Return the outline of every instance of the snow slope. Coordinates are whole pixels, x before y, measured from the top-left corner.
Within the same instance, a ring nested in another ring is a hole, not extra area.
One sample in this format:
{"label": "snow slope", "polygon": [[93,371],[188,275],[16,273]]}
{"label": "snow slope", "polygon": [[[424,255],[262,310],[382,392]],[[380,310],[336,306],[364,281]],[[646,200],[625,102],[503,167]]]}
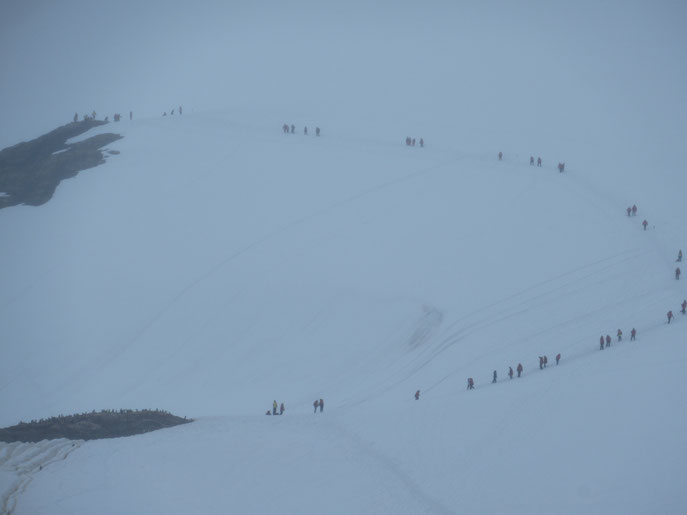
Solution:
{"label": "snow slope", "polygon": [[[687,290],[673,275],[678,248],[687,249],[687,234],[681,222],[687,176],[678,155],[664,150],[683,140],[684,74],[668,57],[684,58],[683,34],[673,28],[685,9],[665,7],[649,16],[643,3],[630,4],[616,19],[610,3],[595,17],[584,16],[592,6],[536,10],[539,21],[567,20],[556,30],[546,23],[538,36],[519,23],[536,11],[503,6],[454,8],[442,3],[421,12],[405,5],[386,20],[387,10],[353,5],[331,10],[319,6],[307,17],[277,9],[252,34],[248,25],[236,31],[258,45],[248,57],[266,66],[236,87],[237,97],[222,109],[212,81],[202,110],[185,104],[184,116],[140,116],[88,132],[122,132],[107,163],[62,183],[51,201],[38,209],[20,206],[0,211],[0,326],[3,334],[0,385],[0,424],[96,409],[159,408],[198,419],[194,423],[135,437],[79,443],[0,444],[0,489],[6,513],[497,513],[681,513],[687,499],[684,491],[687,417],[683,411],[686,317],[677,312]],[[309,50],[297,63],[294,82],[279,94],[263,81],[288,50],[310,48],[313,26],[320,37],[339,26],[325,48],[341,50],[341,80],[302,93],[305,82],[318,76],[307,64],[327,65],[325,50]],[[302,34],[273,55],[258,43],[266,33],[277,39],[292,32]],[[525,71],[532,62],[549,63],[554,74],[535,86]],[[625,339],[600,352],[597,339],[620,328]],[[264,416],[274,399],[287,405],[284,417]],[[427,140],[426,149],[402,145],[407,135]],[[639,62],[655,73],[640,80],[631,73]],[[303,136],[302,125],[323,127],[323,137]],[[521,361],[524,377],[510,381],[505,373]],[[140,90],[148,106],[156,81],[153,77]],[[325,398],[325,412],[312,414],[312,401]],[[544,159],[542,169],[527,165],[531,153]],[[421,63],[418,76],[407,77],[408,63]],[[282,134],[282,123],[295,123],[297,135]],[[179,101],[164,93],[160,112]],[[625,208],[636,202],[637,217],[625,217]],[[237,19],[257,21],[249,7]],[[548,355],[549,367],[538,370],[540,355]],[[477,389],[466,392],[466,378],[474,377]],[[664,315],[671,308],[677,317],[669,326]],[[638,330],[637,342],[628,341],[632,326]],[[569,67],[553,66],[563,54]],[[672,48],[658,60],[652,51]],[[446,67],[448,57],[464,64]],[[367,76],[367,89],[354,78]],[[579,41],[580,25],[589,37]]]}

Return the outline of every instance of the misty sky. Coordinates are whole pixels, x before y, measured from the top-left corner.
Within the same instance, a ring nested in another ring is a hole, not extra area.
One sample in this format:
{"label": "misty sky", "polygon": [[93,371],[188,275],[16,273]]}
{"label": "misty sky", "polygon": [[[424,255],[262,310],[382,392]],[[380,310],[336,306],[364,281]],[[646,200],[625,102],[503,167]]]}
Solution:
{"label": "misty sky", "polygon": [[[0,108],[6,122],[0,130],[0,148],[35,136],[94,109],[100,117],[133,110],[137,118],[159,115],[182,103],[187,111],[223,108],[275,112],[275,123],[287,119],[318,119],[323,126],[356,124],[369,133],[398,131],[390,137],[404,137],[408,131],[420,132],[435,141],[467,145],[536,148],[541,135],[559,131],[561,155],[607,154],[616,160],[628,151],[653,164],[660,155],[670,167],[669,155],[684,141],[687,104],[684,94],[687,83],[687,6],[681,2],[395,2],[241,2],[209,1],[96,2],[85,0],[62,2],[5,0],[0,8],[0,61],[2,65]],[[604,148],[607,133],[624,133],[622,148]],[[587,124],[584,135],[576,128]]]}

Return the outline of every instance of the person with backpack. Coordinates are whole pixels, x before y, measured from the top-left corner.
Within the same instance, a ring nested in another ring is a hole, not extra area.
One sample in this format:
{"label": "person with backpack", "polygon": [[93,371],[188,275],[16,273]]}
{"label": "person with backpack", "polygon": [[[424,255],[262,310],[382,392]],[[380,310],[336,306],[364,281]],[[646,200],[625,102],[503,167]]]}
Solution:
{"label": "person with backpack", "polygon": [[631,207],[627,207],[626,212],[627,212],[627,216],[630,217],[631,215],[632,208]]}
{"label": "person with backpack", "polygon": [[561,358],[561,354],[559,352],[556,356],[556,365],[558,365]]}
{"label": "person with backpack", "polygon": [[278,414],[283,415],[284,411],[285,411],[285,407],[283,401],[280,405],[280,413]]}
{"label": "person with backpack", "polygon": [[682,261],[683,253],[682,255],[682,250],[679,250],[677,260],[675,261],[680,262]]}
{"label": "person with backpack", "polygon": [[493,377],[492,384],[497,382],[497,372],[495,369],[493,372]]}
{"label": "person with backpack", "polygon": [[618,329],[617,334],[618,342],[622,341],[622,333],[621,329]]}
{"label": "person with backpack", "polygon": [[683,315],[687,313],[687,300],[683,300],[683,302],[681,305],[681,312]]}
{"label": "person with backpack", "polygon": [[675,271],[675,276],[676,280],[679,280],[681,272],[680,268],[678,266]]}
{"label": "person with backpack", "polygon": [[509,369],[508,374],[510,379],[512,380],[514,372],[513,371],[512,367],[509,367]]}
{"label": "person with backpack", "polygon": [[648,221],[645,219],[642,223],[643,228],[646,232],[647,224],[648,226]]}
{"label": "person with backpack", "polygon": [[668,310],[667,316],[668,320],[668,324],[670,324],[671,320],[672,320],[673,316],[672,310],[670,310],[669,312]]}
{"label": "person with backpack", "polygon": [[632,216],[635,216],[637,212],[637,206],[633,204],[632,209]]}
{"label": "person with backpack", "polygon": [[606,335],[606,347],[609,347],[611,344],[611,340],[612,342],[610,335]]}
{"label": "person with backpack", "polygon": [[543,358],[544,369],[545,368],[546,368],[548,363],[548,359],[546,355]]}
{"label": "person with backpack", "polygon": [[604,345],[605,341],[603,335],[600,338],[600,350],[604,350]]}
{"label": "person with backpack", "polygon": [[541,355],[539,358],[539,364],[540,370],[542,370],[544,366],[544,363],[543,358]]}
{"label": "person with backpack", "polygon": [[631,333],[631,341],[635,341],[636,337],[636,329],[634,328],[632,328]]}
{"label": "person with backpack", "polygon": [[273,402],[273,415],[276,415],[277,413],[278,405],[275,399]]}
{"label": "person with backpack", "polygon": [[314,413],[318,413],[317,412],[319,405],[319,400],[316,399],[313,404],[314,406]]}
{"label": "person with backpack", "polygon": [[530,163],[529,161],[530,166],[534,166],[535,161],[533,156],[530,156]]}
{"label": "person with backpack", "polygon": [[541,157],[538,157],[537,161],[537,165],[538,167],[542,167],[542,161]]}
{"label": "person with backpack", "polygon": [[415,393],[415,400],[419,400],[420,394],[420,390],[417,390]]}
{"label": "person with backpack", "polygon": [[324,402],[322,398],[320,398],[319,401],[319,408],[320,412],[323,412]]}
{"label": "person with backpack", "polygon": [[469,390],[474,389],[474,382],[473,378],[469,377],[467,381],[467,389]]}
{"label": "person with backpack", "polygon": [[519,363],[516,369],[517,370],[517,374],[518,378],[521,377],[521,374],[523,370],[522,364],[520,363]]}

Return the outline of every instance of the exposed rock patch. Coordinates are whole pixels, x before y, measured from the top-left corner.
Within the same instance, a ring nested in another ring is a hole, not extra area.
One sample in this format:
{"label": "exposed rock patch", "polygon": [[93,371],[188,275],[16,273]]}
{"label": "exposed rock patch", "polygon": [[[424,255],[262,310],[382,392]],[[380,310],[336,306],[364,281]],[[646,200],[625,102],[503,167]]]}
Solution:
{"label": "exposed rock patch", "polygon": [[[0,151],[0,192],[5,194],[0,196],[0,209],[20,204],[39,206],[50,200],[60,182],[64,179],[73,177],[83,170],[94,167],[105,162],[101,148],[121,138],[118,134],[110,133],[100,134],[77,143],[67,144],[68,140],[86,132],[90,129],[107,123],[102,121],[88,120],[67,124],[28,142],[23,142]],[[117,151],[110,151],[110,154],[117,154]]]}
{"label": "exposed rock patch", "polygon": [[29,423],[21,422],[17,425],[0,429],[0,441],[7,442],[36,442],[53,439],[64,438],[75,440],[85,440],[131,436],[181,424],[190,423],[193,419],[182,418],[161,410],[124,410],[114,411],[104,410],[104,411],[65,416],[53,417],[49,419],[34,420]]}

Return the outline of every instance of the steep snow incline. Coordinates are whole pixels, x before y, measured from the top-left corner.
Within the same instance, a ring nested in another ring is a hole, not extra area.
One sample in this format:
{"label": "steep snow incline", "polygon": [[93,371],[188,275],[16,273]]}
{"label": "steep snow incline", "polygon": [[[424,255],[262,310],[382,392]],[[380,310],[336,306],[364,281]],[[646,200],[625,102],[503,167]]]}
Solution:
{"label": "steep snow incline", "polygon": [[[407,148],[395,142],[357,138],[343,131],[318,138],[282,134],[274,119],[243,119],[236,113],[208,113],[119,124],[124,136],[107,164],[60,185],[54,200],[38,209],[16,208],[0,212],[0,230],[12,244],[0,258],[5,287],[0,293],[0,319],[7,341],[0,391],[4,424],[66,412],[125,407],[162,408],[201,419],[195,424],[139,437],[88,443],[66,461],[36,475],[15,513],[80,513],[97,505],[102,513],[136,512],[165,513],[237,511],[251,513],[454,513],[501,510],[505,504],[518,513],[645,511],[671,512],[686,501],[677,464],[684,455],[685,416],[672,411],[686,391],[677,373],[686,360],[682,314],[668,327],[663,316],[687,295],[666,253],[682,245],[656,222],[645,233],[639,223],[647,214],[640,194],[621,203],[605,196],[612,184],[584,169],[559,174],[551,166],[531,167],[519,156],[472,155],[455,148]],[[598,351],[598,337],[622,329],[627,341],[634,326],[640,338]],[[282,419],[262,415],[274,399],[287,405]],[[522,361],[525,377],[508,382],[506,370]],[[325,414],[312,415],[312,400],[326,398]],[[637,202],[639,216],[624,217],[624,205]],[[540,372],[537,357],[548,354],[551,366]],[[476,391],[465,392],[466,377],[475,377]],[[490,385],[492,370],[498,371],[499,384]],[[557,352],[563,355],[561,366],[552,365]]]}

